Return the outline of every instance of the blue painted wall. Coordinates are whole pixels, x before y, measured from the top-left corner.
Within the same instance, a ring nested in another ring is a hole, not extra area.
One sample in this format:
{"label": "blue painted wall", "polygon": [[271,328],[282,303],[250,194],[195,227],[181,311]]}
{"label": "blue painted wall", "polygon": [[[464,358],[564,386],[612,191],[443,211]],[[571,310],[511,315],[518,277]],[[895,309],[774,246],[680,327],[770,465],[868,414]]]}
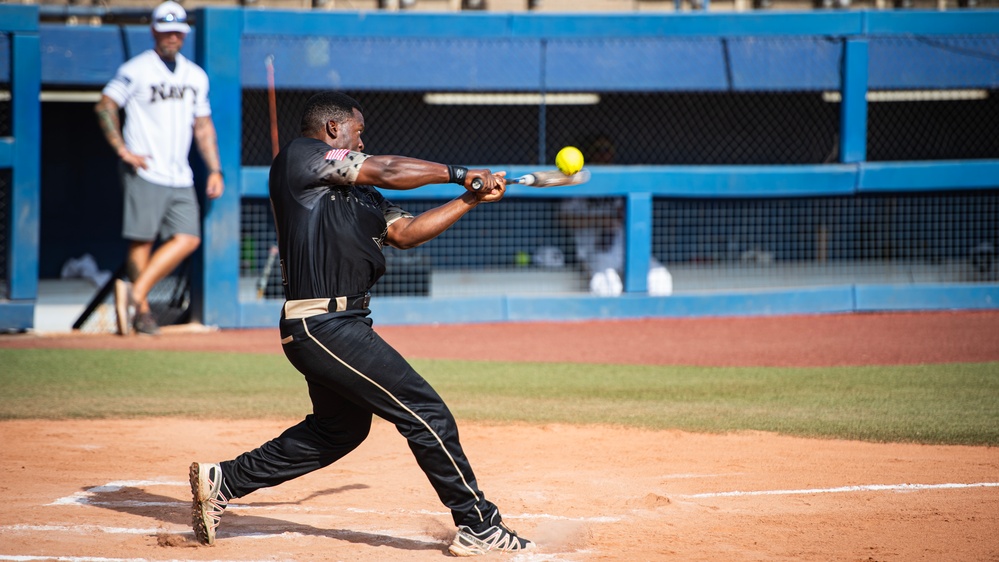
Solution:
{"label": "blue painted wall", "polygon": [[7,186],[8,224],[0,225],[6,233],[3,275],[6,294],[0,294],[0,330],[24,330],[32,327],[35,303],[37,298],[40,218],[39,192],[40,146],[40,46],[37,22],[37,8],[33,6],[0,6],[0,33],[8,33],[6,60],[10,62],[5,71],[9,84],[11,99],[8,106],[10,130],[2,133],[9,136],[0,137],[0,169],[9,170],[9,182]]}

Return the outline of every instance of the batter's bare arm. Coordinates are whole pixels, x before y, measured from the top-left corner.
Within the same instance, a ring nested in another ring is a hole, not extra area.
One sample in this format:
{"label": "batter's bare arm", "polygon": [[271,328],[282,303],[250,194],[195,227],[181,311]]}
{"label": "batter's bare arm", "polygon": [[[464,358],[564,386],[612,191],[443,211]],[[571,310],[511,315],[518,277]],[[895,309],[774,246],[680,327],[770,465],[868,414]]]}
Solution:
{"label": "batter's bare arm", "polygon": [[462,168],[408,157],[379,155],[367,158],[361,166],[355,183],[376,186],[387,189],[402,190],[414,189],[429,184],[449,183],[453,181],[453,171],[458,170],[459,175],[462,170],[466,172],[460,184],[470,191],[472,181],[477,178],[482,180],[484,187],[488,190],[496,187],[498,180],[489,170],[481,169],[466,170]]}
{"label": "batter's bare arm", "polygon": [[195,118],[194,129],[194,139],[200,154],[209,172],[206,188],[206,193],[209,198],[216,198],[222,195],[224,189],[224,185],[217,140],[217,133],[210,115]]}
{"label": "batter's bare arm", "polygon": [[386,240],[391,246],[401,249],[413,248],[434,238],[446,230],[481,202],[491,202],[500,200],[505,193],[505,186],[502,182],[498,182],[498,186],[487,192],[483,190],[479,192],[468,192],[441,206],[429,210],[413,218],[403,218],[396,221],[389,227]]}

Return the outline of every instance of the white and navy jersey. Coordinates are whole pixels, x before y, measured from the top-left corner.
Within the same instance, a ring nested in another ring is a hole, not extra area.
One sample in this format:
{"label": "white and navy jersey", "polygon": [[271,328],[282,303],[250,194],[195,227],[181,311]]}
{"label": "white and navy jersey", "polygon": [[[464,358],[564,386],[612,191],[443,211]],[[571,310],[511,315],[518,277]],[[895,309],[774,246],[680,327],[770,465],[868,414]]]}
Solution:
{"label": "white and navy jersey", "polygon": [[193,136],[194,118],[209,116],[211,112],[208,96],[209,84],[207,75],[199,66],[177,53],[175,70],[171,71],[153,50],[147,50],[124,63],[102,92],[126,111],[123,133],[126,148],[135,154],[147,157],[148,169],[138,169],[138,175],[152,183],[174,187],[188,187],[194,184],[192,171],[188,159]]}
{"label": "white and navy jersey", "polygon": [[373,186],[355,185],[360,166],[369,155],[344,149],[333,149],[322,141],[302,136],[286,144],[272,163],[269,179],[269,193],[275,219],[286,299],[293,300],[357,295],[368,291],[384,273],[386,262],[382,250],[388,226],[398,219],[412,215],[386,199]]}

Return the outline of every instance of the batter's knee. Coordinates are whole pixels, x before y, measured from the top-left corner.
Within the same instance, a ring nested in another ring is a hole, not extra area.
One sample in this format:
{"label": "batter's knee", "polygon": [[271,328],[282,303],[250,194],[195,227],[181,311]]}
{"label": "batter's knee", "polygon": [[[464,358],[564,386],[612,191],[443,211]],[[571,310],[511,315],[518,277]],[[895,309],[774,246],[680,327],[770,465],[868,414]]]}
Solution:
{"label": "batter's knee", "polygon": [[349,424],[338,418],[327,418],[311,415],[307,417],[312,424],[314,432],[342,455],[360,445],[369,435],[371,424],[370,416],[365,419],[354,419]]}

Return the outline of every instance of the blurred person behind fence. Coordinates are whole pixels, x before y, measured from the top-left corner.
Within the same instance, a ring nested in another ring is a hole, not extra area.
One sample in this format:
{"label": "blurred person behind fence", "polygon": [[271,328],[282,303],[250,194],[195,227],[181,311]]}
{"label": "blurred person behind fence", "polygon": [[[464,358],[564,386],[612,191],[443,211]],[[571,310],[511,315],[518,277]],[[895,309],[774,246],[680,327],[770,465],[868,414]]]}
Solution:
{"label": "blurred person behind fence", "polygon": [[[208,77],[202,68],[179,53],[190,28],[184,8],[172,1],[165,1],[153,9],[151,26],[155,46],[122,64],[104,89],[95,110],[102,132],[120,160],[119,169],[124,195],[122,237],[129,242],[126,259],[128,281],[116,280],[115,295],[119,334],[126,335],[133,329],[140,334],[159,334],[159,327],[150,309],[148,295],[156,284],[168,275],[200,246],[201,239],[200,208],[194,188],[194,175],[188,157],[193,139],[208,170],[206,193],[209,200],[222,196],[224,186],[215,127],[211,117]],[[124,128],[118,115],[122,108],[125,114]],[[162,242],[154,251],[157,240]]]}
{"label": "blurred person behind fence", "polygon": [[[622,197],[583,198],[565,198],[560,205],[559,212],[560,220],[572,230],[576,258],[584,267],[589,279],[590,293],[600,296],[619,296],[623,291],[622,277],[624,272],[625,252],[624,206]],[[584,160],[589,165],[613,164],[615,156],[615,145],[607,135],[597,135],[583,145]],[[667,269],[655,257],[651,257],[647,281],[649,295],[663,296],[672,294],[672,279]]]}

